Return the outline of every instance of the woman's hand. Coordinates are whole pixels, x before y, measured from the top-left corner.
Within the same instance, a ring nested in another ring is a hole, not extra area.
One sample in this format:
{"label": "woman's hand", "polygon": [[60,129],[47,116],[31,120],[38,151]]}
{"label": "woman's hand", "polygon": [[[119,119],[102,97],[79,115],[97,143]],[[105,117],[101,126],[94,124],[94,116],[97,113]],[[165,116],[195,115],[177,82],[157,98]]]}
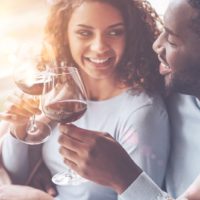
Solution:
{"label": "woman's hand", "polygon": [[10,125],[9,124],[12,133],[15,138],[15,133],[18,133],[17,138],[18,138],[22,139],[26,137],[27,133],[26,132],[26,127],[27,123],[30,119],[30,117],[36,114],[40,114],[41,112],[38,107],[39,107],[39,99],[35,100],[31,95],[27,95],[22,93],[17,92],[9,96],[8,99],[5,104],[6,110],[4,113],[0,113],[0,119],[7,121]]}
{"label": "woman's hand", "polygon": [[38,107],[39,107],[39,99],[34,99],[31,95],[27,95],[20,92],[15,92],[14,94],[10,95],[5,103],[6,110],[5,112],[0,114],[0,119],[10,122],[15,125],[21,125],[27,123],[27,122],[32,115],[36,114],[40,114],[41,112]]}
{"label": "woman's hand", "polygon": [[2,185],[4,186],[0,186],[0,200],[35,200],[53,200],[53,197],[46,193],[40,190],[30,187],[26,186],[12,185]]}

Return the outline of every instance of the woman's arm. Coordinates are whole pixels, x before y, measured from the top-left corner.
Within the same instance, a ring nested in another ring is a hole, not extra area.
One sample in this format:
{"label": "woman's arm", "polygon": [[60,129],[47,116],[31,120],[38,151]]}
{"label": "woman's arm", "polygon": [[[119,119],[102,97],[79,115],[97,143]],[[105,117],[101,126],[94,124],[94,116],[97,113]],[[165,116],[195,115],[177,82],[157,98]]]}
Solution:
{"label": "woman's arm", "polygon": [[3,165],[2,158],[2,141],[5,134],[7,132],[9,123],[5,122],[1,122],[0,125],[0,186],[3,185],[7,184],[11,184],[11,180],[9,175],[5,169]]}
{"label": "woman's arm", "polygon": [[29,170],[29,156],[28,145],[22,143],[14,138],[8,133],[7,133],[4,138],[2,145],[2,161],[3,165],[8,172],[13,182],[13,183],[20,184],[24,184],[28,176]]}
{"label": "woman's arm", "polygon": [[48,194],[40,190],[32,188],[32,187],[25,186],[13,185],[2,185],[4,186],[0,186],[0,199],[16,200],[53,200],[54,198]]}
{"label": "woman's arm", "polygon": [[[21,184],[25,183],[26,178],[27,179],[29,171],[29,149],[28,145],[21,142],[13,137],[17,133],[20,138],[26,135],[26,127],[29,120],[32,115],[41,113],[38,107],[38,100],[34,100],[33,98],[28,95],[23,94],[17,92],[10,96],[7,103],[6,112],[0,116],[3,121],[5,122],[1,122],[0,129],[0,135],[5,135],[2,142],[2,162],[4,166],[9,173],[14,183]],[[11,131],[12,133],[13,136],[11,136]]]}

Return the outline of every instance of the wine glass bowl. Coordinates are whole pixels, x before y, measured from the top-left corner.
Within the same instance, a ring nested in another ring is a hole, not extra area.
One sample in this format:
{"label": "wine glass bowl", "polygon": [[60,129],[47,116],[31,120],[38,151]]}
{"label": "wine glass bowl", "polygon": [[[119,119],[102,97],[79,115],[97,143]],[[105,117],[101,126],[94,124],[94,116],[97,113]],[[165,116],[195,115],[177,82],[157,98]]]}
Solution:
{"label": "wine glass bowl", "polygon": [[[18,79],[16,75],[15,82],[16,84],[24,93],[32,95],[41,95],[43,90],[43,84],[44,76],[43,72],[30,72],[26,73],[26,71],[20,70],[23,75],[23,76],[27,76],[27,78],[19,77]],[[30,75],[30,79],[29,77]]]}
{"label": "wine glass bowl", "polygon": [[[77,120],[83,116],[87,109],[87,97],[85,88],[81,79],[78,72],[78,69],[74,67],[56,67],[58,68],[50,69],[44,82],[44,88],[41,102],[42,104],[42,109],[46,116],[52,120],[56,121],[60,123],[69,123],[73,122]],[[52,180],[55,184],[60,185],[75,185],[85,181],[84,179],[70,169],[65,169],[69,171],[59,173],[53,176]]]}
{"label": "wine glass bowl", "polygon": [[78,73],[77,69],[71,67],[65,68],[60,68],[53,71],[53,68],[51,71],[48,78],[46,80],[44,86],[44,92],[42,98],[42,105],[43,111],[48,118],[55,121],[62,123],[70,123],[79,119],[83,115],[86,110],[87,106],[86,101],[86,94],[81,83],[80,82]]}

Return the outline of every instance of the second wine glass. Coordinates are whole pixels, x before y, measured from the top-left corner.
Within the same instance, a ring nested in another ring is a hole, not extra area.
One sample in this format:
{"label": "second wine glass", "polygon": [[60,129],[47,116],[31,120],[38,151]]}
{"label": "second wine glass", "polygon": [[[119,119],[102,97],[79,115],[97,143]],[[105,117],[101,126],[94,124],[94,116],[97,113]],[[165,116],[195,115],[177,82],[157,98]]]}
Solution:
{"label": "second wine glass", "polygon": [[[29,42],[22,44],[18,51],[14,71],[14,81],[18,88],[25,93],[33,96],[34,102],[38,102],[39,107],[39,95],[41,95],[43,90],[43,83],[45,75],[45,70],[44,58],[42,52],[51,52],[50,47],[47,43],[41,42],[36,43],[34,42]],[[22,134],[22,131],[18,131],[14,130],[16,138],[25,143],[33,145],[42,143],[46,141],[50,135],[51,129],[49,125],[41,121],[35,120],[35,115],[33,115],[27,125],[26,129]]]}
{"label": "second wine glass", "polygon": [[[70,123],[75,121],[82,117],[85,112],[87,108],[87,97],[85,88],[83,83],[79,75],[77,68],[73,67],[63,67],[59,67],[49,70],[49,74],[48,72],[44,84],[44,88],[41,103],[42,101],[42,109],[46,116],[52,120],[62,123]],[[57,174],[53,176],[52,180],[55,184],[60,185],[76,185],[86,181],[72,170],[66,167],[66,171]]]}

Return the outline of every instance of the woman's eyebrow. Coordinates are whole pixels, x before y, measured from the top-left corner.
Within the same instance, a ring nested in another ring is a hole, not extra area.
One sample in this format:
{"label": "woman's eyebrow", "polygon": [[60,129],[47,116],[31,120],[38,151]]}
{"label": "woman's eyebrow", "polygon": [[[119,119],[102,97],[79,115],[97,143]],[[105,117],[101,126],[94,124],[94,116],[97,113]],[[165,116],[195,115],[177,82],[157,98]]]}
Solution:
{"label": "woman's eyebrow", "polygon": [[[107,27],[110,28],[114,28],[119,26],[123,26],[124,28],[124,23],[122,22],[114,24],[113,24]],[[83,24],[79,24],[76,26],[89,29],[95,29],[93,27],[88,25]]]}

